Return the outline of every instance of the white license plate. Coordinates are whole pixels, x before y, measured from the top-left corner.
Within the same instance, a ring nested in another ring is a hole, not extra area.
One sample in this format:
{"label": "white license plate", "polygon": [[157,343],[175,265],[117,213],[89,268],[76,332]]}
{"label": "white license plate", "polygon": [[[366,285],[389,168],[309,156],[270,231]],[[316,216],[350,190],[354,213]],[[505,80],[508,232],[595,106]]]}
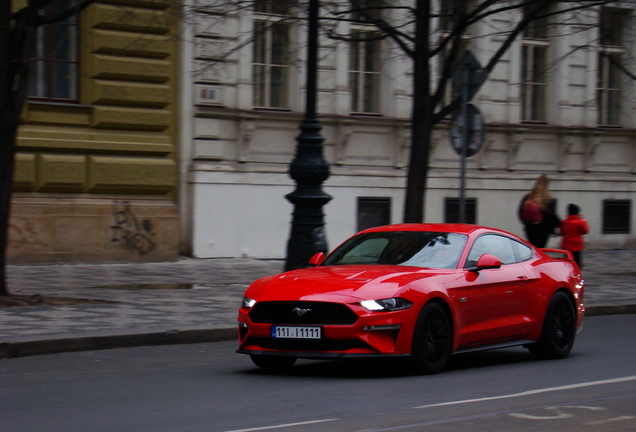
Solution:
{"label": "white license plate", "polygon": [[321,339],[321,327],[293,326],[271,326],[271,338],[307,339]]}

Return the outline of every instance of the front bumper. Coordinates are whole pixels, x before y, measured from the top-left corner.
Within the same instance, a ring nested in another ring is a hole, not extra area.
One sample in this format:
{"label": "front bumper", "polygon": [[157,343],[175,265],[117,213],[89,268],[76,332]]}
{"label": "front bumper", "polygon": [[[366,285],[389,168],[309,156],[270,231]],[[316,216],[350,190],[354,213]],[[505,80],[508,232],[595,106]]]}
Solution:
{"label": "front bumper", "polygon": [[410,354],[392,354],[370,353],[329,352],[299,351],[264,350],[259,350],[239,349],[235,352],[242,354],[257,355],[286,356],[307,359],[321,360],[334,359],[360,358],[387,357],[403,357],[412,355]]}
{"label": "front bumper", "polygon": [[412,334],[414,324],[413,313],[412,309],[391,312],[371,313],[356,311],[358,318],[355,323],[348,325],[330,325],[310,324],[320,326],[322,330],[322,338],[317,340],[301,339],[280,339],[271,337],[271,328],[274,323],[255,323],[250,320],[248,308],[241,308],[239,312],[239,346],[238,353],[253,355],[276,355],[315,359],[388,356],[405,356],[411,354]]}

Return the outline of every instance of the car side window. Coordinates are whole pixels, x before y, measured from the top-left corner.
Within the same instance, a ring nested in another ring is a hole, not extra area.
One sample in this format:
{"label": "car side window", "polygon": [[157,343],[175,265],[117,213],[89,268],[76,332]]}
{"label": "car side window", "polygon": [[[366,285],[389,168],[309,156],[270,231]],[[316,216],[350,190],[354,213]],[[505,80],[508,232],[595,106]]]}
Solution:
{"label": "car side window", "polygon": [[486,253],[496,256],[504,265],[514,263],[517,261],[511,240],[504,236],[487,234],[478,238],[473,245],[467,259],[466,267],[471,267],[476,265],[478,259],[485,253]]}
{"label": "car side window", "polygon": [[529,246],[523,244],[517,241],[515,241],[511,243],[513,243],[517,257],[517,262],[522,262],[531,259],[534,255],[533,251],[532,250]]}

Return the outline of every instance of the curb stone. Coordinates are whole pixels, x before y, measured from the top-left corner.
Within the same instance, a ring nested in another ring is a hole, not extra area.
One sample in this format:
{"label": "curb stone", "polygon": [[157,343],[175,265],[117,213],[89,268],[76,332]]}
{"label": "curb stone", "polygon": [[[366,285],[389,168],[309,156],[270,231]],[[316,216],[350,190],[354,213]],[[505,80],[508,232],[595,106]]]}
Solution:
{"label": "curb stone", "polygon": [[227,341],[237,339],[237,328],[226,328],[195,330],[180,330],[152,333],[125,335],[117,335],[55,339],[35,341],[0,343],[0,359],[52,354],[71,352],[147,346],[204,343]]}
{"label": "curb stone", "polygon": [[[4,343],[0,343],[0,359],[83,351],[90,351],[108,349],[148,346],[188,344],[218,342],[236,340],[238,330],[234,327],[226,328],[191,330],[178,330],[154,333],[70,338],[35,341]],[[636,314],[636,304],[632,305],[602,306],[587,307],[585,316],[594,316]]]}

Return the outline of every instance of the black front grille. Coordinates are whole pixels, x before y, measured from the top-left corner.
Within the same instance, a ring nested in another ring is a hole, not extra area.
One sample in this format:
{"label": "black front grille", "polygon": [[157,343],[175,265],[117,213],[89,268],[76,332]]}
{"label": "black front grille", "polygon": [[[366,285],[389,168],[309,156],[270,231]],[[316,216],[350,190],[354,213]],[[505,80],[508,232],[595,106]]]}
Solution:
{"label": "black front grille", "polygon": [[320,302],[296,301],[274,301],[257,303],[250,313],[251,320],[256,323],[283,324],[320,325],[347,325],[354,324],[357,320],[357,315],[349,308],[345,304]]}
{"label": "black front grille", "polygon": [[244,345],[255,344],[263,348],[293,351],[344,351],[359,348],[369,349],[368,345],[358,340],[326,340],[328,339],[318,340],[288,339],[264,338],[250,338]]}

